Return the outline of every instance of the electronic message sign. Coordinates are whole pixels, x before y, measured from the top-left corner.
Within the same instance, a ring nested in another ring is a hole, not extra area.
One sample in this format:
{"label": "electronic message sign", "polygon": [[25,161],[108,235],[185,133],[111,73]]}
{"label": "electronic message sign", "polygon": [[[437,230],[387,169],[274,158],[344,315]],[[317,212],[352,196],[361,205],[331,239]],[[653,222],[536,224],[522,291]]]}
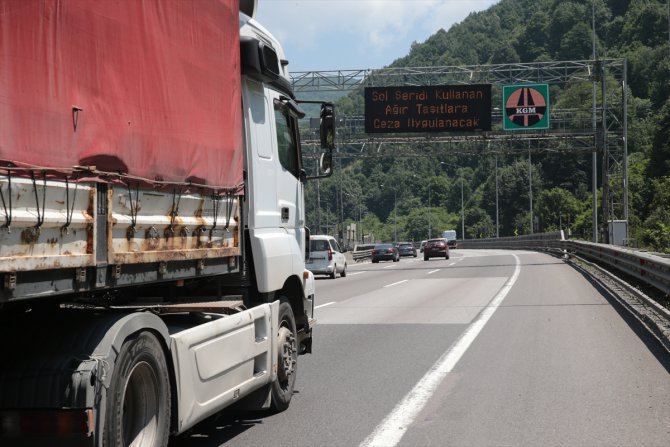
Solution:
{"label": "electronic message sign", "polygon": [[523,85],[503,86],[503,130],[549,129],[549,91],[548,84],[535,84],[533,85]]}
{"label": "electronic message sign", "polygon": [[447,132],[486,131],[491,129],[491,84],[478,84],[476,85],[451,85],[411,87],[404,86],[390,87],[365,87],[365,133]]}

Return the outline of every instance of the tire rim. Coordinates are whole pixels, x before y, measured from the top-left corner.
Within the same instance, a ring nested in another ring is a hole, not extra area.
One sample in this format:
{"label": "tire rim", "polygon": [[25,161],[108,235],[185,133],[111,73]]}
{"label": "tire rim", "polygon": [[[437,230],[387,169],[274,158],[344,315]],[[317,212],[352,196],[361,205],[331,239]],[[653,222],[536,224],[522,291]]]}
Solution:
{"label": "tire rim", "polygon": [[296,341],[292,332],[289,328],[282,326],[279,331],[279,344],[278,379],[283,383],[287,383],[295,371],[296,362]]}
{"label": "tire rim", "polygon": [[138,362],[133,368],[128,377],[124,391],[122,406],[123,415],[122,420],[122,431],[125,446],[134,447],[154,446],[157,441],[159,402],[158,382],[153,368],[146,362]]}

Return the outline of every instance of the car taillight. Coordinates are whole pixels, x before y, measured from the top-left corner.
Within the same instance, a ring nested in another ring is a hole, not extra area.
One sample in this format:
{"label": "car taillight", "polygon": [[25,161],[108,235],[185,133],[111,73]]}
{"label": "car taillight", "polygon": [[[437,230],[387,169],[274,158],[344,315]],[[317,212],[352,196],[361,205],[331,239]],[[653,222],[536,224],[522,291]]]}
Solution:
{"label": "car taillight", "polygon": [[332,250],[329,246],[328,253],[328,260],[332,260],[333,258]]}

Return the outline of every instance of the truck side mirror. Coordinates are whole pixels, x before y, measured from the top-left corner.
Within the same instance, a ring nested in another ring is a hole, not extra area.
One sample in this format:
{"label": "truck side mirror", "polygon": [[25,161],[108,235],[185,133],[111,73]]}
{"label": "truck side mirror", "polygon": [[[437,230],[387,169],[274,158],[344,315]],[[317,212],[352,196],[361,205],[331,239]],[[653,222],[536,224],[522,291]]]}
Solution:
{"label": "truck side mirror", "polygon": [[319,129],[320,145],[323,152],[319,158],[317,175],[304,177],[307,180],[330,177],[333,171],[332,160],[333,156],[332,154],[335,147],[335,121],[334,104],[330,102],[315,101],[307,100],[294,100],[298,104],[321,104],[319,123]]}
{"label": "truck side mirror", "polygon": [[320,128],[320,132],[321,148],[331,151],[334,147],[335,128],[334,107],[333,103],[323,103],[321,106],[320,121],[321,119]]}

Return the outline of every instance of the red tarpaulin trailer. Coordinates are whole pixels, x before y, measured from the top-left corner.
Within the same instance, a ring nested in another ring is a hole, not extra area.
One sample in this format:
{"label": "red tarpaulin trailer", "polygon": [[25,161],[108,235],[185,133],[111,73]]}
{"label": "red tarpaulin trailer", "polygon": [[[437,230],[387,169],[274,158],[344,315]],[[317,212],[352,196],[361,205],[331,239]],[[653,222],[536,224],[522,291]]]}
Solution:
{"label": "red tarpaulin trailer", "polygon": [[238,0],[104,0],[0,0],[0,163],[66,169],[79,165],[95,166],[99,171],[120,172],[150,180],[200,183],[215,188],[237,188],[242,182],[242,119],[240,83]]}

